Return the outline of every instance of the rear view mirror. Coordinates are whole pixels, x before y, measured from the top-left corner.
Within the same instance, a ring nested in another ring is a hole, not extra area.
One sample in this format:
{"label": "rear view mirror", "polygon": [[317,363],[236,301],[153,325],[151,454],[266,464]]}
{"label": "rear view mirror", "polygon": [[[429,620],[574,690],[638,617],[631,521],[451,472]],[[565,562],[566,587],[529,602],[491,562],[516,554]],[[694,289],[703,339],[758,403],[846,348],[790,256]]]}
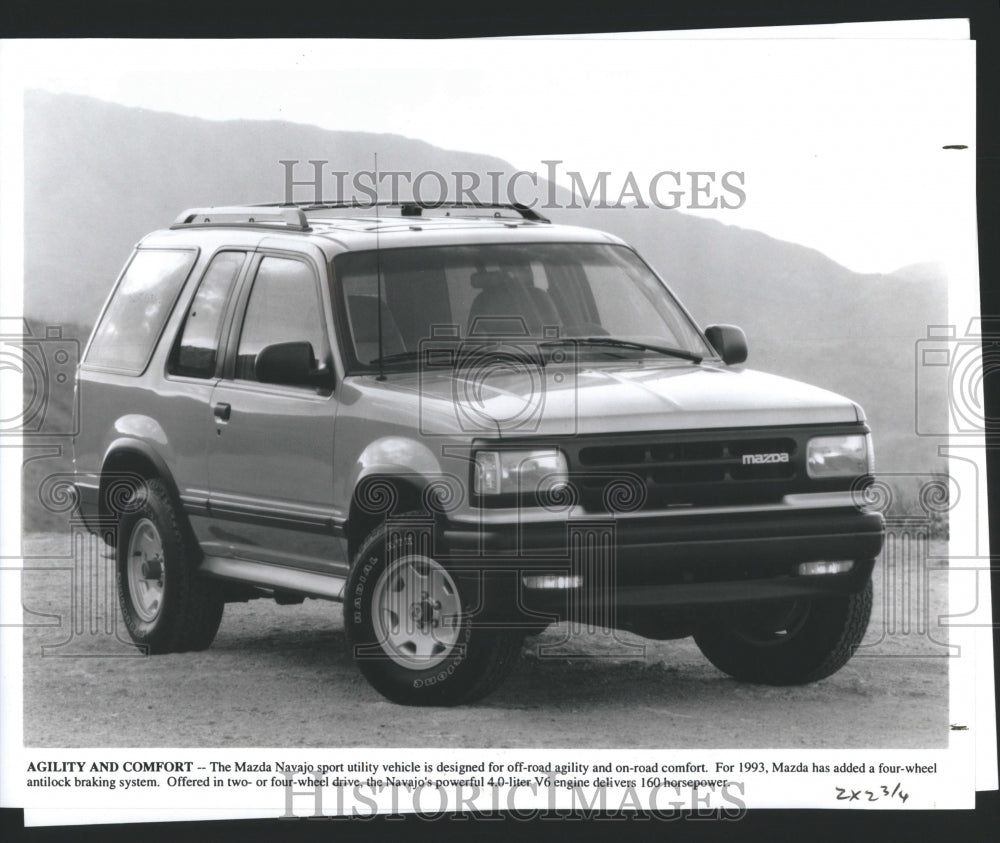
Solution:
{"label": "rear view mirror", "polygon": [[727,365],[741,363],[747,359],[748,352],[746,338],[744,333],[738,326],[722,324],[708,327],[705,332],[708,341]]}

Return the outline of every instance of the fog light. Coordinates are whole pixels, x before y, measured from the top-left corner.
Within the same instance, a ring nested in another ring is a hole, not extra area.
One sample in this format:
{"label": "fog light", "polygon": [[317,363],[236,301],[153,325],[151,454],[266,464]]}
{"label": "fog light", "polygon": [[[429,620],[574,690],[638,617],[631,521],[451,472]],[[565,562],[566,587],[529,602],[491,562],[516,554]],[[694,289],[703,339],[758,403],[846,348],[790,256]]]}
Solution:
{"label": "fog light", "polygon": [[851,570],[853,566],[853,561],[814,561],[800,564],[798,568],[799,575],[819,575],[844,573]]}
{"label": "fog light", "polygon": [[583,583],[582,576],[578,575],[526,575],[522,577],[523,584],[526,588],[537,589],[568,589],[581,587]]}

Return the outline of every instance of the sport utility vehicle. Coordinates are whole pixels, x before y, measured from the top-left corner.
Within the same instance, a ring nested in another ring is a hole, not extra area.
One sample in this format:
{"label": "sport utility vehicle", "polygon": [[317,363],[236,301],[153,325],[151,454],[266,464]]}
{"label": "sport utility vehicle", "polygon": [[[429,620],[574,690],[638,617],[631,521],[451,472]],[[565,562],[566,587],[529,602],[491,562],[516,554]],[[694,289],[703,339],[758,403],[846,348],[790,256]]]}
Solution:
{"label": "sport utility vehicle", "polygon": [[133,640],[153,653],[201,649],[212,643],[226,602],[265,596],[283,603],[318,597],[343,601],[347,641],[362,672],[383,695],[399,703],[444,705],[474,700],[494,689],[515,661],[525,637],[556,621],[662,639],[692,636],[711,662],[737,679],[778,684],[811,682],[839,670],[860,642],[870,615],[872,565],[883,544],[883,518],[858,506],[855,492],[872,479],[871,435],[859,405],[822,389],[742,368],[747,352],[742,330],[721,324],[701,331],[652,269],[624,241],[599,231],[555,225],[523,206],[386,204],[366,211],[332,204],[192,209],[138,243],[102,311],[79,368],[75,465],[79,507],[86,523],[116,547],[117,584],[124,621]]}

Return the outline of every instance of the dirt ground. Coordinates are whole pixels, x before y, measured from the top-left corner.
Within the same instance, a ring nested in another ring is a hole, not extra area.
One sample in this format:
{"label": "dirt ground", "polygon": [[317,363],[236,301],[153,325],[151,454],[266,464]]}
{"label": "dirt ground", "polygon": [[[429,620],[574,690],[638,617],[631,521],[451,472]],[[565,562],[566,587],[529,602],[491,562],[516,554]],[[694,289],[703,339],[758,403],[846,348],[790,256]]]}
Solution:
{"label": "dirt ground", "polygon": [[[346,653],[340,605],[316,600],[290,607],[263,600],[228,605],[216,642],[206,652],[145,658],[117,637],[125,638],[106,558],[97,578],[75,576],[70,535],[46,533],[24,536],[24,743],[37,747],[148,746],[173,747],[479,747],[764,748],[945,747],[948,740],[948,664],[945,631],[936,622],[947,610],[945,575],[931,570],[927,601],[913,599],[917,581],[894,576],[904,567],[880,560],[875,572],[875,606],[867,638],[856,656],[838,674],[808,687],[780,688],[739,684],[710,665],[690,639],[656,643],[624,633],[574,633],[563,625],[528,640],[522,660],[506,683],[485,701],[468,707],[416,709],[388,703],[364,681]],[[944,554],[943,544],[930,543],[931,556]],[[924,617],[900,614],[905,606]]]}

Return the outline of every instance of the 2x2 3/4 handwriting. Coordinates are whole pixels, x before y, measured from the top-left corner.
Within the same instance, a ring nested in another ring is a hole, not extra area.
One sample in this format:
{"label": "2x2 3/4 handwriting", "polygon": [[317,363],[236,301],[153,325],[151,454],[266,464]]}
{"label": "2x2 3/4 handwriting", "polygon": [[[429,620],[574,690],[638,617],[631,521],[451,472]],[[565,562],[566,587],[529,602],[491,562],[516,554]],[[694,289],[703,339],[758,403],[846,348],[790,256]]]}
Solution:
{"label": "2x2 3/4 handwriting", "polygon": [[898,798],[905,804],[910,795],[902,790],[901,786],[898,782],[891,790],[888,786],[882,785],[874,789],[859,789],[836,787],[837,795],[837,801],[879,802],[880,800]]}

